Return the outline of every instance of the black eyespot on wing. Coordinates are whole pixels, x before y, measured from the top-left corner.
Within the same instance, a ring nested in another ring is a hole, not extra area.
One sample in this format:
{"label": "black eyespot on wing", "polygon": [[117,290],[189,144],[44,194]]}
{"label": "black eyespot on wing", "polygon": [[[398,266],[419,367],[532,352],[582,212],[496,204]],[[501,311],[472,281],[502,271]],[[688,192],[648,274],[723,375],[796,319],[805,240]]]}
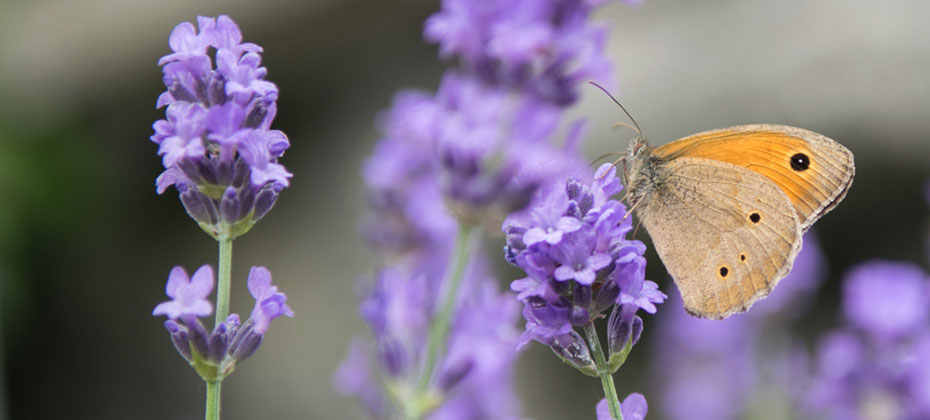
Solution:
{"label": "black eyespot on wing", "polygon": [[797,153],[790,157],[790,165],[793,170],[800,172],[808,169],[810,165],[810,158],[806,154],[802,153]]}
{"label": "black eyespot on wing", "polygon": [[745,261],[746,259],[747,258],[745,254],[741,253],[739,256],[741,261]]}
{"label": "black eyespot on wing", "polygon": [[724,266],[721,266],[719,270],[719,274],[722,279],[727,277],[729,273],[729,271],[728,267]]}
{"label": "black eyespot on wing", "polygon": [[761,220],[761,216],[758,212],[754,212],[749,215],[749,219],[752,223],[756,224],[760,222]]}

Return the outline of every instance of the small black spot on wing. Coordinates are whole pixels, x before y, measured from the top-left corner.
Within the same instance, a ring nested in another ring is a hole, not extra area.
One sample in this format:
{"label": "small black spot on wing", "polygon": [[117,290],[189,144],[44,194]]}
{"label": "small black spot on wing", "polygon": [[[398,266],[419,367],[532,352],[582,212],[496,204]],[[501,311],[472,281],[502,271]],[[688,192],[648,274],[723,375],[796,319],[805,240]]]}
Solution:
{"label": "small black spot on wing", "polygon": [[754,212],[749,215],[749,219],[752,223],[757,224],[761,221],[761,216],[759,212]]}
{"label": "small black spot on wing", "polygon": [[810,165],[810,158],[806,154],[802,153],[797,153],[790,157],[790,165],[792,169],[798,172],[804,171],[808,169]]}

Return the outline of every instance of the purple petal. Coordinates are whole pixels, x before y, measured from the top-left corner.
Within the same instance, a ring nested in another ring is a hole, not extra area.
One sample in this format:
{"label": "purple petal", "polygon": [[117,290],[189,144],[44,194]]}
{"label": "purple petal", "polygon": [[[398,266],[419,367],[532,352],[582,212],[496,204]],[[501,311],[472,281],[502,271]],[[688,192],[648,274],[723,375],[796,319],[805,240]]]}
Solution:
{"label": "purple petal", "polygon": [[637,393],[632,393],[625,398],[621,405],[621,410],[624,420],[644,420],[648,411],[648,405],[644,395]]}
{"label": "purple petal", "polygon": [[566,233],[574,232],[581,228],[582,224],[582,221],[578,219],[573,217],[569,217],[565,216],[560,218],[557,223],[557,229]]}
{"label": "purple petal", "polygon": [[261,266],[253,266],[250,271],[247,281],[247,287],[253,297],[257,300],[265,299],[266,295],[271,287],[272,279],[270,271],[266,268]]}

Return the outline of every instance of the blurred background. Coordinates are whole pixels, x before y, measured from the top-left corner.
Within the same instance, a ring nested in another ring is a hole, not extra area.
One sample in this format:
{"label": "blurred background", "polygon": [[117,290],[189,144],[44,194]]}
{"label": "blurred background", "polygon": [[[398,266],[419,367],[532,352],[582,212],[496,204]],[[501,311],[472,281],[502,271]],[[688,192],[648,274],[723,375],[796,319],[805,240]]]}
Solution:
{"label": "blurred background", "polygon": [[[164,282],[172,265],[216,264],[216,244],[187,217],[173,190],[158,197],[153,182],[162,169],[150,136],[152,123],[164,115],[154,104],[163,87],[157,59],[168,52],[168,34],[178,22],[227,13],[240,25],[246,41],[264,46],[263,62],[281,93],[274,127],[287,133],[293,145],[282,161],[295,176],[270,215],[235,244],[233,278],[244,278],[250,265],[267,265],[298,317],[276,321],[262,348],[224,384],[224,419],[280,418],[343,419],[365,418],[357,403],[334,392],[329,380],[353,336],[366,331],[357,315],[356,280],[372,268],[356,228],[365,206],[360,167],[378,137],[373,121],[399,88],[435,89],[447,64],[437,59],[436,47],[422,42],[422,21],[439,8],[438,1],[414,0],[213,1],[7,0],[0,2],[0,412],[0,419],[196,419],[202,417],[204,385],[172,348],[160,318],[150,316],[153,307],[164,299]],[[856,154],[857,177],[844,203],[816,225],[825,268],[803,314],[777,322],[809,348],[818,332],[839,325],[840,279],[850,265],[875,257],[927,265],[928,206],[923,188],[930,174],[930,3],[922,1],[827,0],[780,2],[756,0],[646,0],[642,5],[608,4],[596,17],[612,27],[607,53],[614,62],[619,96],[655,145],[707,129],[759,122],[789,124],[820,132],[846,145]],[[562,364],[543,346],[534,343],[521,357],[518,373],[525,417],[542,420],[592,418],[601,393],[599,383]],[[645,335],[616,379],[622,395],[638,390],[650,399],[650,418],[672,418],[660,405],[662,314],[682,311],[673,298],[653,317],[645,316]],[[625,149],[630,133],[609,129],[624,116],[599,91],[587,88],[571,115],[590,118],[584,148],[588,157]],[[651,254],[648,274],[667,294],[676,294],[659,260]],[[242,283],[232,289],[232,311],[248,312],[253,304]],[[519,274],[505,268],[500,275],[502,288]],[[487,249],[500,250],[502,238],[491,238]],[[791,414],[768,411],[768,418],[791,418]]]}

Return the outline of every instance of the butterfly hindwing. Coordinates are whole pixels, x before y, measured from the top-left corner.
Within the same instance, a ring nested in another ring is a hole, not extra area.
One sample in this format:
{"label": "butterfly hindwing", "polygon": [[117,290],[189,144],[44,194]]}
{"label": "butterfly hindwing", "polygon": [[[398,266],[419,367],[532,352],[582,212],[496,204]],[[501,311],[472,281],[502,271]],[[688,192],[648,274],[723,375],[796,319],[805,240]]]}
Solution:
{"label": "butterfly hindwing", "polygon": [[656,177],[664,181],[651,192],[650,197],[637,212],[649,234],[659,255],[681,291],[686,309],[695,316],[718,319],[747,310],[754,302],[768,294],[780,279],[787,274],[800,248],[802,230],[799,219],[787,195],[770,179],[763,175],[726,162],[700,158],[680,157],[662,164]]}

